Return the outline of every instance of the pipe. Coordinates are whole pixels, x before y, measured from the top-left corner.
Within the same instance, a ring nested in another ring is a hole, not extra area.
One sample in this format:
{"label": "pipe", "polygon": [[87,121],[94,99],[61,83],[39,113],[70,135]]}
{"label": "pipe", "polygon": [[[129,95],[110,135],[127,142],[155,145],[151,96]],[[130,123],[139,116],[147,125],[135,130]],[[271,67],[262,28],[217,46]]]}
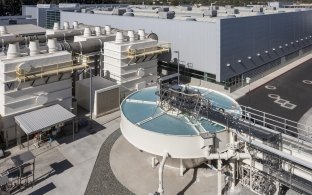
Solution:
{"label": "pipe", "polygon": [[88,53],[99,52],[102,50],[103,44],[104,42],[111,41],[115,40],[115,36],[109,36],[107,37],[103,37],[96,39],[91,39],[87,41],[83,41],[68,43],[58,43],[60,46],[62,50],[66,50],[70,52],[84,54]]}
{"label": "pipe", "polygon": [[290,161],[309,169],[312,170],[312,163],[311,163],[307,161],[296,157],[280,151],[280,150],[275,149],[259,142],[258,141],[250,140],[247,138],[241,135],[239,134],[241,133],[236,133],[239,139],[256,147],[268,152],[276,155],[282,158],[283,159]]}
{"label": "pipe", "polygon": [[2,45],[0,45],[1,48],[6,45],[14,43],[20,43],[20,45],[28,44],[30,40],[31,41],[38,40],[40,44],[41,43],[46,43],[48,39],[56,38],[58,40],[63,41],[65,36],[65,38],[73,38],[74,36],[81,35],[83,30],[71,30],[71,31],[63,33],[58,33],[47,35],[38,35],[28,36],[28,38],[22,37],[23,36],[13,37],[2,37]]}
{"label": "pipe", "polygon": [[159,170],[159,182],[158,193],[161,195],[165,194],[164,193],[163,182],[163,173],[164,167],[166,160],[169,156],[168,152],[165,152],[164,156],[163,154],[163,158],[160,165]]}
{"label": "pipe", "polygon": [[218,177],[218,188],[217,193],[218,195],[222,195],[222,163],[220,155],[219,154],[218,163],[218,175],[217,173]]}

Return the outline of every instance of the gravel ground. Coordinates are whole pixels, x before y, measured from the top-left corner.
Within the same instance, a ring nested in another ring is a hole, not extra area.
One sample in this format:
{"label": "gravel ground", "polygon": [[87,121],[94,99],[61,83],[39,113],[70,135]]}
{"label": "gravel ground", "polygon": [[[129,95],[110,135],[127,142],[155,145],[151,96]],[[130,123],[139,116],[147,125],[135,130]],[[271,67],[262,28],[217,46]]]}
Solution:
{"label": "gravel ground", "polygon": [[116,140],[120,137],[121,133],[120,130],[117,130],[108,137],[101,147],[94,167],[89,181],[85,192],[85,195],[103,195],[107,194],[114,195],[132,195],[133,193],[131,192],[120,183],[116,178],[111,170],[109,158],[111,149]]}

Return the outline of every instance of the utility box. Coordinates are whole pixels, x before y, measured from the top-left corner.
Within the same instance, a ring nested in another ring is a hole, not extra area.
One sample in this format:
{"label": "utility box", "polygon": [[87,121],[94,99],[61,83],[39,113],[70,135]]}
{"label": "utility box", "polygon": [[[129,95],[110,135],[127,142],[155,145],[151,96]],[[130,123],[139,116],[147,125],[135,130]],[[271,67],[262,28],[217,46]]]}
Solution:
{"label": "utility box", "polygon": [[[109,80],[97,76],[92,78],[92,91],[93,111],[93,115],[96,117],[102,116],[118,110],[120,103],[120,98],[119,85]],[[90,111],[90,78],[76,81],[76,94],[77,104],[81,107],[89,111]]]}

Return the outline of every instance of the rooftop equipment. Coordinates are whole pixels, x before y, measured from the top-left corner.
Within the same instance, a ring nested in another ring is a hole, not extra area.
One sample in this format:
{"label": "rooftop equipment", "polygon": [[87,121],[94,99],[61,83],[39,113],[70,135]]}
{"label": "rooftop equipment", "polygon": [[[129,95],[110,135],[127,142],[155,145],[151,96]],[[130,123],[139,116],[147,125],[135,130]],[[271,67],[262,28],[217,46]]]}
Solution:
{"label": "rooftop equipment", "polygon": [[35,41],[30,41],[29,46],[30,56],[34,56],[40,53],[39,41],[37,40],[33,40]]}
{"label": "rooftop equipment", "polygon": [[68,30],[70,27],[69,22],[67,21],[65,21],[63,25],[64,29],[64,30]]}
{"label": "rooftop equipment", "polygon": [[20,52],[19,43],[12,43],[11,45],[10,43],[7,51],[7,59],[12,59],[20,56]]}
{"label": "rooftop equipment", "polygon": [[73,28],[76,29],[78,28],[78,23],[79,22],[75,21],[73,23]]}
{"label": "rooftop equipment", "polygon": [[6,26],[0,26],[0,35],[2,35],[7,34],[7,30]]}
{"label": "rooftop equipment", "polygon": [[59,22],[55,22],[53,28],[53,30],[60,30],[60,26]]}

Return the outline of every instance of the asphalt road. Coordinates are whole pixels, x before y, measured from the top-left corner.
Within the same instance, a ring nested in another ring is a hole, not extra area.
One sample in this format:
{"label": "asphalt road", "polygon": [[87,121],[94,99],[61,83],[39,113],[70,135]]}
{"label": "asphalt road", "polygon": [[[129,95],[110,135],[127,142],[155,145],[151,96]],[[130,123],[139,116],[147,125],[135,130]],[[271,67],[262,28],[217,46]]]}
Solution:
{"label": "asphalt road", "polygon": [[[291,120],[298,122],[303,115],[312,107],[312,58],[297,67],[274,79],[254,90],[248,94],[239,99],[238,98],[238,102],[243,105],[252,107],[259,110],[269,113]],[[302,82],[307,79],[306,83]]]}

